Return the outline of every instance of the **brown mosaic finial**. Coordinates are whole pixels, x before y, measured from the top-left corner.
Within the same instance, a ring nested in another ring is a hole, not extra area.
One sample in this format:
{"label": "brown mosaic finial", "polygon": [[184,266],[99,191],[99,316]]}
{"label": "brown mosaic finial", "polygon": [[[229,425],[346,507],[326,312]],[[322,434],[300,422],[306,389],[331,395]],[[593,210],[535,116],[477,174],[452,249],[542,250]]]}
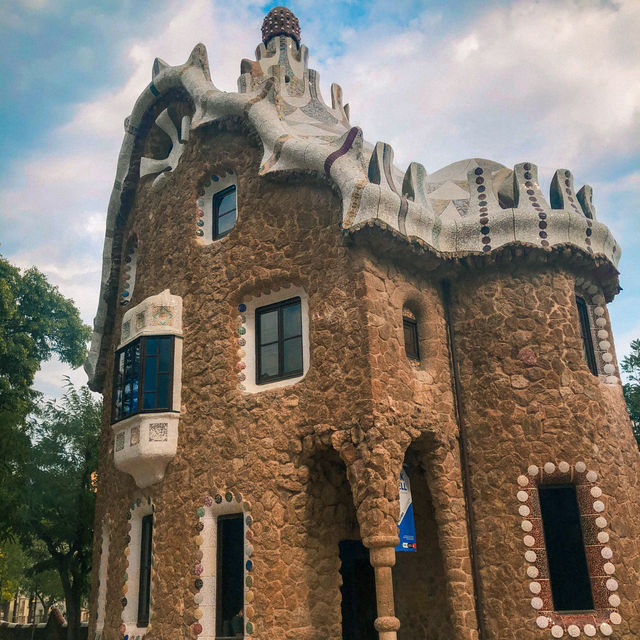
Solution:
{"label": "brown mosaic finial", "polygon": [[280,35],[285,35],[293,38],[299,47],[300,41],[300,28],[298,20],[294,14],[287,7],[279,6],[272,9],[265,17],[262,27],[262,39],[265,45],[274,37]]}

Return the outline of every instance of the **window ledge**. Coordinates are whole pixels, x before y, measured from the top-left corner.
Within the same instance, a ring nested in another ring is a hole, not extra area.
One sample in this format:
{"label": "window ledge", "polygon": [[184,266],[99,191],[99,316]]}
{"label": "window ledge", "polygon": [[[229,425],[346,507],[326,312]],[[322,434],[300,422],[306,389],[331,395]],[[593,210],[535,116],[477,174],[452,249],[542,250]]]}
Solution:
{"label": "window ledge", "polygon": [[111,426],[114,432],[114,460],[116,468],[125,473],[129,473],[134,479],[139,488],[146,488],[162,480],[167,466],[176,454],[177,448],[179,413],[172,412],[136,414]]}

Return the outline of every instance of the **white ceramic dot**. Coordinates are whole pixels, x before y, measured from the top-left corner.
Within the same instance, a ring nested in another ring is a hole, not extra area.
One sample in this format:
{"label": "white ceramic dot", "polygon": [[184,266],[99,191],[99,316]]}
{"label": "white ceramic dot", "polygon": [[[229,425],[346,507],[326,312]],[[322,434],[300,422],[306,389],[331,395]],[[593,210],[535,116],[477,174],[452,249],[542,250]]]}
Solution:
{"label": "white ceramic dot", "polygon": [[196,604],[200,604],[202,602],[203,598],[203,597],[202,593],[197,593],[194,597],[194,601]]}
{"label": "white ceramic dot", "polygon": [[608,600],[611,606],[616,607],[620,606],[620,599],[618,595],[614,593],[614,594],[610,595]]}
{"label": "white ceramic dot", "polygon": [[603,340],[599,342],[599,348],[604,351],[608,351],[610,349],[611,345],[609,341],[607,340]]}
{"label": "white ceramic dot", "polygon": [[560,638],[564,635],[564,631],[562,627],[559,625],[554,625],[551,630],[551,633],[554,638]]}
{"label": "white ceramic dot", "polygon": [[621,623],[622,622],[622,618],[619,613],[614,611],[615,612],[611,612],[610,616],[610,620],[613,624],[617,625]]}
{"label": "white ceramic dot", "polygon": [[614,373],[615,371],[615,367],[613,364],[609,363],[604,365],[603,369],[604,373],[605,373],[609,375]]}
{"label": "white ceramic dot", "polygon": [[601,497],[602,493],[601,487],[595,486],[590,489],[591,496],[595,498],[597,498]]}
{"label": "white ceramic dot", "polygon": [[603,568],[606,574],[609,575],[613,575],[615,572],[615,565],[612,563],[608,562],[606,563],[605,563]]}
{"label": "white ceramic dot", "polygon": [[604,316],[605,311],[603,307],[599,306],[594,308],[594,314],[597,316]]}
{"label": "white ceramic dot", "polygon": [[586,478],[588,482],[595,482],[597,479],[597,475],[594,471],[590,471],[586,474]]}
{"label": "white ceramic dot", "polygon": [[517,499],[521,502],[525,502],[528,500],[529,494],[525,491],[520,490],[522,491],[518,491],[517,495]]}
{"label": "white ceramic dot", "polygon": [[529,588],[531,592],[535,595],[538,595],[541,591],[541,587],[540,583],[534,581],[530,583]]}
{"label": "white ceramic dot", "polygon": [[597,331],[597,337],[600,339],[604,340],[608,338],[610,336],[609,335],[608,331],[604,329],[601,329]]}
{"label": "white ceramic dot", "polygon": [[593,284],[592,284],[588,287],[587,292],[591,295],[597,294],[598,290],[597,286]]}
{"label": "white ceramic dot", "polygon": [[604,327],[608,325],[607,324],[606,318],[602,317],[598,317],[595,322],[596,326],[600,327]]}
{"label": "white ceramic dot", "polygon": [[518,484],[523,487],[526,487],[529,483],[529,479],[524,475],[520,475],[517,480]]}
{"label": "white ceramic dot", "polygon": [[538,568],[532,565],[531,565],[527,567],[527,576],[530,578],[534,579],[538,577],[539,573],[539,572]]}
{"label": "white ceramic dot", "polygon": [[604,296],[600,294],[597,294],[593,296],[592,300],[593,304],[602,305],[606,302],[605,301]]}
{"label": "white ceramic dot", "polygon": [[527,536],[524,536],[524,544],[529,547],[531,547],[535,544],[535,540],[533,536],[529,535],[525,535]]}
{"label": "white ceramic dot", "polygon": [[607,376],[605,380],[607,384],[614,385],[614,384],[618,384],[618,378],[615,376]]}
{"label": "white ceramic dot", "polygon": [[518,510],[519,514],[523,517],[525,517],[529,516],[531,512],[530,508],[526,505],[520,505]]}
{"label": "white ceramic dot", "polygon": [[532,523],[528,520],[524,520],[523,522],[522,520],[521,526],[522,530],[528,533],[532,531],[533,527]]}
{"label": "white ceramic dot", "polygon": [[559,470],[563,473],[567,473],[570,469],[570,464],[565,461],[561,461],[558,466]]}
{"label": "white ceramic dot", "polygon": [[601,556],[605,559],[611,559],[613,555],[611,548],[604,546],[601,551]]}
{"label": "white ceramic dot", "polygon": [[555,464],[551,462],[547,462],[544,466],[544,472],[547,474],[551,474],[555,472],[556,468]]}
{"label": "white ceramic dot", "polygon": [[539,474],[539,470],[538,466],[534,465],[530,465],[528,468],[528,474],[534,477]]}
{"label": "white ceramic dot", "polygon": [[543,603],[542,599],[538,597],[535,597],[531,599],[531,605],[534,609],[539,610],[543,607]]}
{"label": "white ceramic dot", "polygon": [[545,616],[541,616],[537,617],[536,622],[537,626],[541,629],[545,629],[548,627],[549,623],[549,619]]}
{"label": "white ceramic dot", "polygon": [[604,544],[608,543],[610,538],[608,533],[604,531],[599,531],[597,537],[598,541],[602,544]]}
{"label": "white ceramic dot", "polygon": [[593,508],[595,512],[600,513],[604,511],[605,507],[604,503],[600,500],[596,500],[593,504]]}
{"label": "white ceramic dot", "polygon": [[585,279],[581,276],[580,276],[575,279],[575,285],[578,286],[582,285]]}
{"label": "white ceramic dot", "polygon": [[602,354],[602,360],[607,363],[608,363],[612,362],[613,358],[613,355],[607,352]]}
{"label": "white ceramic dot", "polygon": [[613,578],[609,578],[606,582],[606,584],[607,590],[612,591],[616,591],[618,588],[618,582]]}
{"label": "white ceramic dot", "polygon": [[596,525],[600,528],[603,528],[607,526],[607,519],[602,516],[598,516],[595,521]]}
{"label": "white ceramic dot", "polygon": [[527,550],[525,553],[525,558],[528,562],[532,563],[536,561],[537,559],[537,554],[532,550]]}
{"label": "white ceramic dot", "polygon": [[569,636],[574,637],[579,637],[580,633],[581,633],[580,628],[576,625],[569,625],[567,629]]}
{"label": "white ceramic dot", "polygon": [[584,462],[580,461],[575,464],[575,470],[579,473],[584,473],[584,472],[586,469],[586,465]]}
{"label": "white ceramic dot", "polygon": [[594,625],[589,624],[585,624],[584,631],[587,636],[591,637],[595,636],[597,631]]}

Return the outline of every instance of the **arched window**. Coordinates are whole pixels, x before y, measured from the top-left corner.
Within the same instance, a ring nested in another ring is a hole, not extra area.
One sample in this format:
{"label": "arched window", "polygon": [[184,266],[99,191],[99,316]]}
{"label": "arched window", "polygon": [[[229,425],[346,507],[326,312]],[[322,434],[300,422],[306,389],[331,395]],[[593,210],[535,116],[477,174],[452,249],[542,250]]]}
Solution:
{"label": "arched window", "polygon": [[405,308],[403,311],[403,327],[405,350],[406,356],[411,360],[420,361],[418,326],[415,314]]}
{"label": "arched window", "polygon": [[593,375],[598,375],[597,365],[592,337],[591,326],[589,316],[589,311],[585,301],[581,296],[576,296],[576,303],[578,312],[583,350],[588,367]]}
{"label": "arched window", "polygon": [[235,224],[237,216],[236,205],[236,186],[232,185],[227,188],[219,192],[214,195],[212,208],[213,222],[213,238],[217,239],[222,237],[230,232]]}

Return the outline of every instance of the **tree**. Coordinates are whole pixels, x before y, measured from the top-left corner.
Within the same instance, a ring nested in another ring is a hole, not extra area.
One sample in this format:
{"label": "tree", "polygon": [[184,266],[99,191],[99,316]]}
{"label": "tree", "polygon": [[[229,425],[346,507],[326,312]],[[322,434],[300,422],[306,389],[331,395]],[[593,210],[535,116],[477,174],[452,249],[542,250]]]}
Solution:
{"label": "tree", "polygon": [[621,366],[622,371],[627,374],[628,382],[623,384],[623,391],[629,413],[632,423],[634,433],[640,449],[640,338],[631,342],[631,354],[627,355],[623,360]]}
{"label": "tree", "polygon": [[64,595],[68,625],[67,638],[73,640],[79,638],[81,606],[88,593],[92,554],[93,524],[95,501],[95,483],[100,425],[101,402],[95,400],[87,387],[76,389],[69,383],[61,402],[50,401],[42,406],[30,425],[31,442],[27,458],[20,470],[23,501],[14,529],[24,549],[32,553],[40,546],[48,552],[36,566],[38,573],[53,569],[58,573]]}
{"label": "tree", "polygon": [[2,611],[6,612],[8,608],[8,603],[15,598],[19,591],[23,581],[25,558],[23,551],[16,542],[6,541],[0,545],[0,606]]}
{"label": "tree", "polygon": [[[24,428],[26,418],[34,409],[39,394],[31,388],[40,364],[50,358],[53,353],[57,354],[61,361],[75,367],[81,366],[85,358],[87,341],[90,336],[90,329],[82,323],[79,314],[72,301],[63,297],[57,288],[48,283],[44,275],[34,267],[22,272],[0,256],[0,434],[0,513],[12,513],[18,506],[17,497],[10,479],[15,475],[16,465],[27,453],[29,446],[28,436]],[[0,536],[7,533],[0,528]]]}

